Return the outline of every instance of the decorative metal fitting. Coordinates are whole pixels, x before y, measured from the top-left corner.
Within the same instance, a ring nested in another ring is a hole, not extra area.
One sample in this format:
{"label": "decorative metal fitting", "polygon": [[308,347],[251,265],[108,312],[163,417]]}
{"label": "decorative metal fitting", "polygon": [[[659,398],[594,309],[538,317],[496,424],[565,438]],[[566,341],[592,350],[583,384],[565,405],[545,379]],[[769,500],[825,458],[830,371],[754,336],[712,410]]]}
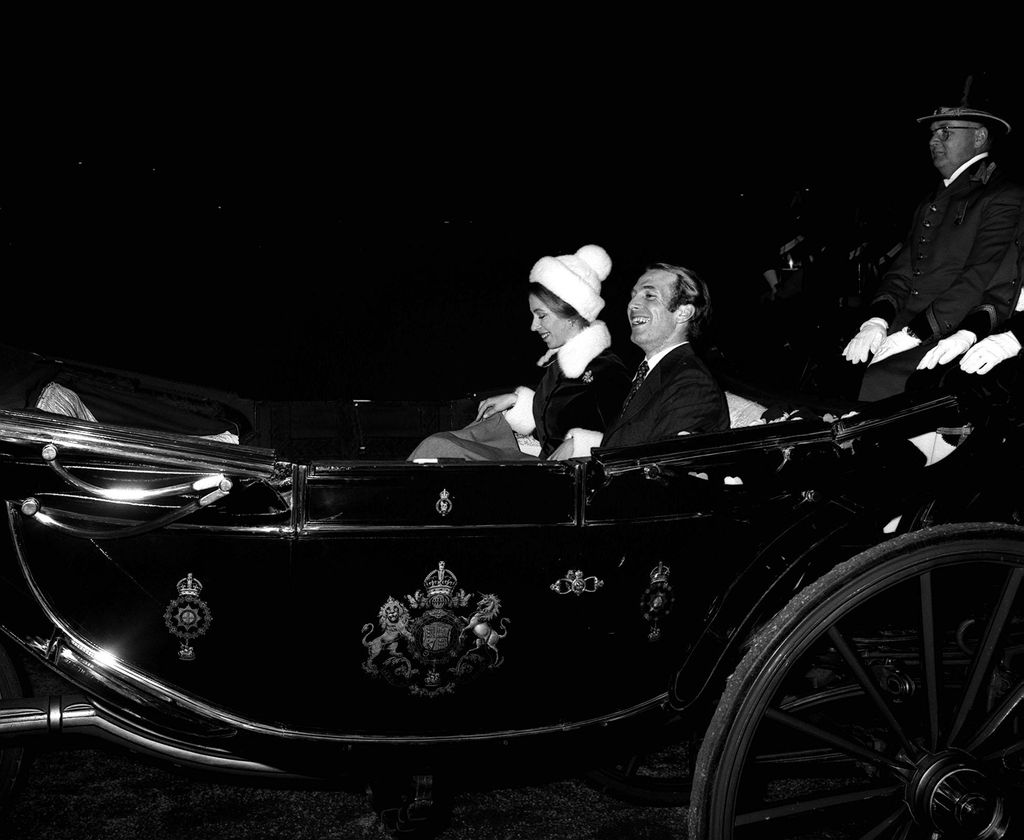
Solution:
{"label": "decorative metal fitting", "polygon": [[443,488],[435,505],[436,512],[443,517],[452,512],[453,506],[452,498],[448,490]]}
{"label": "decorative metal fitting", "polygon": [[181,645],[177,656],[183,661],[191,661],[195,659],[195,651],[191,643],[206,632],[212,620],[212,614],[207,604],[198,597],[203,587],[202,583],[189,572],[186,577],[179,580],[176,586],[179,596],[168,604],[164,613],[165,624],[170,633],[180,640]]}
{"label": "decorative metal fitting", "polygon": [[595,576],[584,576],[582,570],[573,570],[569,569],[564,577],[550,585],[550,589],[558,594],[574,594],[579,596],[586,592],[594,592],[604,585],[604,581],[599,579]]}
{"label": "decorative metal fitting", "polygon": [[659,561],[658,565],[650,572],[651,583],[645,590],[641,598],[641,605],[644,620],[649,623],[648,640],[653,642],[660,639],[662,631],[658,623],[671,612],[675,598],[674,592],[668,581],[671,571],[670,567]]}

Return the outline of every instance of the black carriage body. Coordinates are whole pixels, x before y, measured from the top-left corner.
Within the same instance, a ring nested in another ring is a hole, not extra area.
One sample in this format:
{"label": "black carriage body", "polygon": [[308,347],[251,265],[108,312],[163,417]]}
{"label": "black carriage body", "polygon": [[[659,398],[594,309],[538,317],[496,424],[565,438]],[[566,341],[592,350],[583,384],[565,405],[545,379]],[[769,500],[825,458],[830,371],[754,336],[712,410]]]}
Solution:
{"label": "black carriage body", "polygon": [[[1007,453],[1008,414],[996,422],[988,405],[939,394],[830,423],[792,421],[597,453],[588,461],[490,463],[317,460],[285,463],[268,450],[26,412],[0,411],[0,479],[11,538],[4,541],[0,613],[5,634],[82,690],[59,710],[5,701],[7,734],[95,725],[101,735],[185,764],[243,774],[338,775],[379,760],[441,766],[472,751],[531,757],[561,755],[589,764],[680,716],[699,732],[751,633],[805,585],[843,559],[963,502],[963,490]],[[960,440],[956,456],[926,467],[906,440],[934,428]]]}

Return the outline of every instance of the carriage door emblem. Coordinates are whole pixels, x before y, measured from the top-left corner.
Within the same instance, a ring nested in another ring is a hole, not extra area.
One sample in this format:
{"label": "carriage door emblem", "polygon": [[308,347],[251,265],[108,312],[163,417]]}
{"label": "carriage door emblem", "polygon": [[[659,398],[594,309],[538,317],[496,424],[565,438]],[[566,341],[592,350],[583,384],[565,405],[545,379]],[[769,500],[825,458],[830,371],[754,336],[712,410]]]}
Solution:
{"label": "carriage door emblem", "polygon": [[484,672],[498,668],[504,660],[498,645],[508,632],[509,619],[501,615],[502,601],[492,593],[471,594],[459,587],[457,578],[443,560],[423,579],[423,588],[401,600],[390,595],[379,609],[377,626],[369,622],[362,627],[362,643],[367,652],[361,668],[372,677],[381,679],[418,697],[431,697],[449,694]]}
{"label": "carriage door emblem", "polygon": [[650,575],[651,582],[642,595],[641,604],[643,615],[649,626],[648,639],[653,642],[660,640],[662,631],[659,623],[671,612],[675,599],[675,594],[668,580],[672,570],[659,560],[658,566],[651,570]]}
{"label": "carriage door emblem", "polygon": [[198,597],[203,587],[200,581],[190,573],[177,583],[178,597],[169,603],[164,614],[165,624],[170,632],[182,642],[177,656],[184,661],[192,661],[196,657],[191,642],[206,632],[212,620],[212,615],[207,604]]}
{"label": "carriage door emblem", "polygon": [[435,504],[435,509],[442,517],[447,515],[452,511],[453,505],[450,494],[446,489],[442,489],[439,498]]}

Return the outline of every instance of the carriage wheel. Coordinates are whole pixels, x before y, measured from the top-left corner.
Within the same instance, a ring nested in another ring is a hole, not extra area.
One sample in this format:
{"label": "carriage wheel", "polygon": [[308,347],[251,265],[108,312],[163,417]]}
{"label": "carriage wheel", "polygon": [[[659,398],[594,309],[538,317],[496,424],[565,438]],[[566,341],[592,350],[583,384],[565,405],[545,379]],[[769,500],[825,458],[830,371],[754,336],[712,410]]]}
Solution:
{"label": "carriage wheel", "polygon": [[751,641],[748,652],[728,682],[698,755],[689,814],[689,840],[744,838],[994,838],[1016,836],[1024,824],[1024,594],[1024,529],[1012,525],[945,525],[896,538],[843,563],[796,595]]}
{"label": "carriage wheel", "polygon": [[[25,748],[8,745],[0,745],[0,815],[8,808],[15,796],[26,771],[28,763]],[[0,699],[11,699],[25,696],[23,682],[15,665],[2,645],[0,645]]]}

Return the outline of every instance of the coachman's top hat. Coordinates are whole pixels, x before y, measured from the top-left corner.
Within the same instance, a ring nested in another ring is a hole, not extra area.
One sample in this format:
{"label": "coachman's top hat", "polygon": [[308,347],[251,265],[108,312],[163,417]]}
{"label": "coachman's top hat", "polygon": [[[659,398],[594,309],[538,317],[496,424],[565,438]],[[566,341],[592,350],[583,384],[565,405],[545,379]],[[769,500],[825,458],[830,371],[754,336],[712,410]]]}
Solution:
{"label": "coachman's top hat", "polygon": [[980,123],[990,128],[1003,131],[1009,135],[1012,126],[1005,120],[988,112],[969,107],[959,106],[955,107],[942,107],[936,110],[933,114],[917,118],[917,122],[931,122],[944,119],[954,119]]}
{"label": "coachman's top hat", "polygon": [[974,76],[968,76],[964,86],[964,92],[958,105],[950,108],[937,108],[934,113],[927,116],[918,118],[918,123],[933,122],[940,120],[963,120],[967,122],[976,122],[994,130],[1010,133],[1010,123],[988,111],[976,107],[969,103],[968,98],[971,92],[971,85],[974,80]]}
{"label": "coachman's top hat", "polygon": [[1010,122],[988,111],[968,104],[968,97],[973,80],[973,76],[967,76],[960,104],[952,107],[941,107],[931,114],[917,118],[918,123],[949,119],[953,119],[979,123],[993,129],[1009,134],[1011,130]]}

